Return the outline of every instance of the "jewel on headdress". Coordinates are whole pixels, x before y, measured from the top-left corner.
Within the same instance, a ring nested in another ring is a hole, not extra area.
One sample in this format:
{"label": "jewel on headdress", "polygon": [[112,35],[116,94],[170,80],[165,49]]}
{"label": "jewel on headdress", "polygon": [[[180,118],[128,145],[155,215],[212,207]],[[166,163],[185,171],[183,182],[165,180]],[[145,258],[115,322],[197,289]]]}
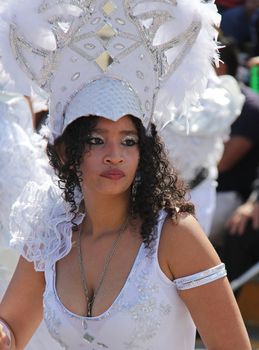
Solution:
{"label": "jewel on headdress", "polygon": [[102,8],[105,14],[108,16],[116,9],[116,5],[111,1],[107,1],[103,7]]}
{"label": "jewel on headdress", "polygon": [[95,61],[97,65],[101,68],[103,72],[105,72],[109,66],[113,63],[113,58],[109,55],[110,54],[106,51],[101,54],[101,55],[97,57]]}
{"label": "jewel on headdress", "polygon": [[106,42],[106,43],[116,35],[116,31],[113,28],[113,27],[107,24],[105,24],[102,28],[97,31],[97,36],[102,40]]}

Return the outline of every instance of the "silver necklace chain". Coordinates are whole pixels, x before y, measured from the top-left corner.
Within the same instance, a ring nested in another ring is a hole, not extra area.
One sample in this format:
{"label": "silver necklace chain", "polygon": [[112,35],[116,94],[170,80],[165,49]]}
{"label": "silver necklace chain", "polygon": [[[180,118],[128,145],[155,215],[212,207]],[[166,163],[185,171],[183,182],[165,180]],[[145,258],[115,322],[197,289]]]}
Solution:
{"label": "silver necklace chain", "polygon": [[80,275],[83,288],[87,303],[87,317],[92,317],[92,310],[95,299],[102,285],[110,263],[113,256],[114,256],[116,249],[118,246],[120,239],[122,235],[125,231],[128,226],[129,219],[129,215],[127,218],[120,228],[118,229],[116,238],[115,239],[110,250],[105,259],[104,266],[99,278],[97,286],[94,292],[92,297],[89,297],[89,290],[87,284],[86,275],[83,260],[81,243],[82,227],[84,225],[81,225],[78,235],[78,245],[77,243],[78,251],[78,259],[80,271]]}

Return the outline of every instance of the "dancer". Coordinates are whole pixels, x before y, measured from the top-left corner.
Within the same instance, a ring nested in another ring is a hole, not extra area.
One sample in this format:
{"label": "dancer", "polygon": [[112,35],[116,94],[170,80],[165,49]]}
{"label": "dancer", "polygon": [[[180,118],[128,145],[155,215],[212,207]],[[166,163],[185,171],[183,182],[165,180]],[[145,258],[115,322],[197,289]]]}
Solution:
{"label": "dancer", "polygon": [[[185,200],[185,190],[169,165],[156,129],[168,121],[152,118],[156,101],[172,101],[171,92],[178,107],[186,110],[206,85],[206,75],[215,54],[215,22],[218,18],[213,3],[205,4],[198,0],[166,1],[40,1],[8,1],[7,10],[2,15],[7,24],[2,39],[6,41],[1,53],[6,58],[13,72],[17,62],[26,74],[16,78],[16,83],[23,89],[26,75],[50,94],[50,116],[46,134],[49,140],[47,149],[50,160],[59,178],[59,188],[47,183],[40,187],[33,183],[29,184],[14,207],[11,227],[13,234],[12,243],[22,254],[16,272],[0,306],[1,330],[1,349],[22,349],[44,314],[44,318],[52,336],[66,349],[171,349],[194,350],[196,324],[208,349],[218,348],[247,350],[251,348],[242,320],[226,278],[226,270],[193,216],[193,206]],[[166,42],[156,42],[156,33],[164,27],[171,37]],[[164,81],[172,87],[170,96],[159,96],[159,88]],[[24,20],[25,12],[36,25],[32,30]]]}

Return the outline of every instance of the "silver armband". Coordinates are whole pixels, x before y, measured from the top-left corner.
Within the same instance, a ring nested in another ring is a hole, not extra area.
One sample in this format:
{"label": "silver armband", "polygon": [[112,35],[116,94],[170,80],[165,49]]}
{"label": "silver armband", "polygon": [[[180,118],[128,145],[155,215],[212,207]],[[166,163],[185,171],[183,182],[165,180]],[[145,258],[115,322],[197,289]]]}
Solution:
{"label": "silver armband", "polygon": [[221,264],[201,272],[188,276],[174,280],[175,285],[178,290],[184,290],[189,289],[207,284],[214,281],[224,277],[227,275],[226,271],[225,266],[222,262]]}
{"label": "silver armband", "polygon": [[0,320],[0,327],[7,337],[9,341],[9,344],[6,344],[10,347],[8,348],[11,348],[11,344],[12,340],[10,327],[1,319]]}

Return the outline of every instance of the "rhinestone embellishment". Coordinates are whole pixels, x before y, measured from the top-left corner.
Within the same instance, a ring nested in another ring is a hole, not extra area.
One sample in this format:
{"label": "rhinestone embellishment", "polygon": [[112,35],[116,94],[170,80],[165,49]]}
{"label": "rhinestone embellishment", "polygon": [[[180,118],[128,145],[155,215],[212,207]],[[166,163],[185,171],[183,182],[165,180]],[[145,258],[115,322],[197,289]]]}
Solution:
{"label": "rhinestone embellishment", "polygon": [[80,74],[79,72],[78,72],[74,74],[71,79],[72,81],[76,81],[78,78],[79,80]]}
{"label": "rhinestone embellishment", "polygon": [[101,29],[97,31],[97,34],[100,39],[107,42],[108,41],[116,35],[116,34],[115,30],[110,26],[111,25],[105,24]]}
{"label": "rhinestone embellishment", "polygon": [[116,5],[111,1],[108,1],[102,8],[104,13],[108,16],[116,9]]}
{"label": "rhinestone embellishment", "polygon": [[109,66],[113,63],[114,60],[113,59],[107,51],[105,51],[95,60],[96,64],[105,72]]}
{"label": "rhinestone embellishment", "polygon": [[88,333],[85,333],[83,337],[86,342],[88,343],[92,343],[94,341],[94,337]]}

